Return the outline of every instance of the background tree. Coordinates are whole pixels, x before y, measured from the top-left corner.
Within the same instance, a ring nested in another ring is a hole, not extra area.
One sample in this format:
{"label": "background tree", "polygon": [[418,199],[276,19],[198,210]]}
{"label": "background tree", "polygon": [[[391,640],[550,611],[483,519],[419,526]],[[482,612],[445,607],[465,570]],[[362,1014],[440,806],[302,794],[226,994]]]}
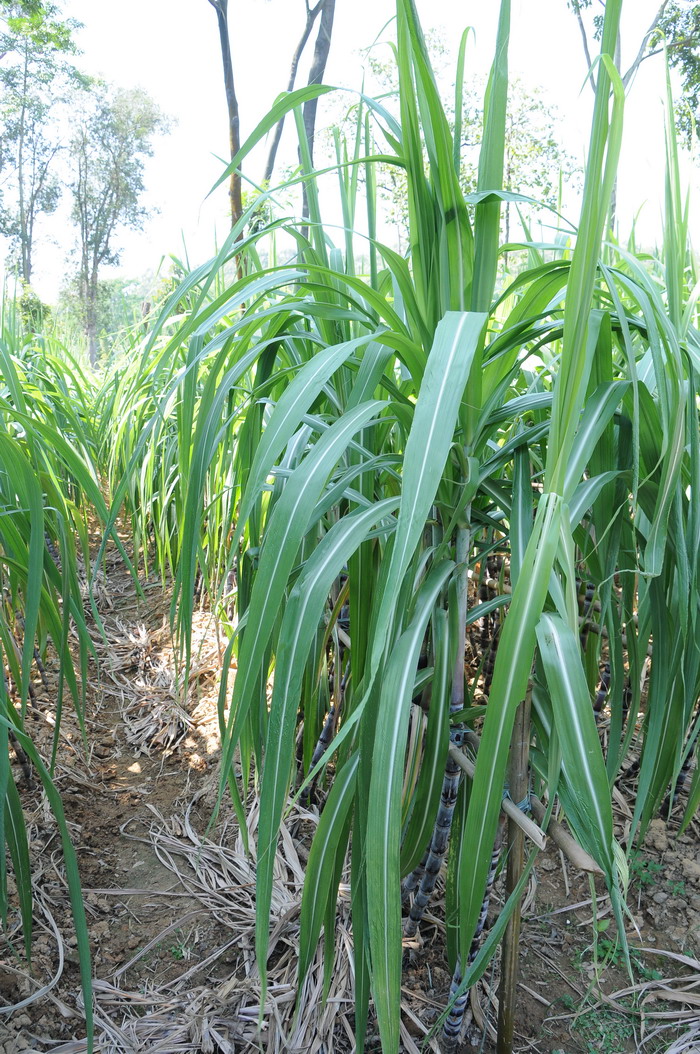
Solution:
{"label": "background tree", "polygon": [[[37,37],[37,42],[42,39],[63,50],[67,50],[62,45],[70,42],[72,30],[78,28],[80,24],[74,20],[62,21],[56,18],[58,11],[56,5],[47,0],[0,0],[0,18],[8,27],[12,21],[16,25],[20,20],[24,22],[26,30]],[[0,50],[0,59],[5,57],[5,52]]]}
{"label": "background tree", "polygon": [[681,104],[677,106],[677,122],[679,130],[690,146],[693,130],[700,135],[700,7],[695,0],[683,0],[668,5],[659,22],[657,31],[650,40],[651,50],[658,49],[662,35],[666,42],[671,67],[677,70],[681,79],[683,98]]}
{"label": "background tree", "polygon": [[[325,8],[324,0],[318,0],[313,7],[305,0],[306,16],[304,29],[292,57],[286,91],[290,92],[294,90],[299,63],[304,50],[309,39],[315,22],[321,10]],[[262,182],[266,185],[270,182],[274,168],[277,153],[281,139],[285,121],[284,116],[276,126],[271,142]]]}
{"label": "background tree", "polygon": [[8,14],[14,14],[26,16],[33,16],[40,15],[45,12],[47,5],[41,0],[0,0],[0,13],[4,16]]}
{"label": "background tree", "polygon": [[167,121],[148,94],[140,89],[110,91],[104,88],[96,96],[92,110],[76,129],[70,147],[74,169],[70,184],[73,200],[72,217],[78,229],[79,282],[90,361],[95,365],[98,354],[97,338],[99,275],[102,265],[118,263],[120,252],[115,239],[123,228],[139,229],[148,211],[140,202],[144,189],[144,161],[152,152],[152,138],[167,129]]}
{"label": "background tree", "polygon": [[[304,0],[306,13],[304,29],[293,53],[287,87],[288,92],[294,89],[300,59],[309,40],[316,20],[321,16],[308,80],[309,84],[322,83],[330,48],[335,7],[335,0],[318,0],[312,7],[308,0]],[[230,157],[234,158],[240,147],[240,120],[239,107],[235,89],[234,67],[231,49],[228,14],[228,0],[208,0],[216,11],[223,67],[228,116]],[[241,175],[240,168],[231,173],[229,184],[231,225],[235,226],[243,211],[241,189]],[[284,117],[275,128],[263,176],[263,182],[268,183],[271,179],[284,124]],[[317,110],[316,100],[311,100],[304,105],[303,118],[307,141],[312,154]],[[306,198],[304,198],[304,209],[306,212]]]}
{"label": "background tree", "polygon": [[[228,0],[209,0],[216,11],[221,49],[228,116],[229,146],[230,157],[232,158],[237,154],[240,147],[240,132],[239,107],[236,94],[228,22]],[[242,214],[241,185],[240,169],[231,173],[229,184],[231,223],[233,228]]]}
{"label": "background tree", "polygon": [[[313,57],[308,80],[308,84],[322,84],[330,50],[333,23],[334,19],[335,0],[323,0],[321,19],[315,44]],[[303,109],[303,123],[308,149],[309,159],[313,164],[313,155],[318,99],[314,98],[305,103]],[[309,214],[307,189],[304,184],[302,214],[306,219]],[[307,237],[307,229],[303,227],[303,233]]]}
{"label": "background tree", "polygon": [[31,283],[37,220],[55,211],[62,192],[57,165],[62,146],[59,114],[63,105],[79,90],[87,86],[87,80],[80,75],[68,57],[77,53],[71,34],[79,25],[72,20],[60,21],[57,6],[49,4],[33,9],[23,5],[5,3],[0,11],[0,20],[4,23],[0,38],[0,54],[4,60],[0,65],[0,118],[2,130],[0,142],[0,162],[3,174],[3,201],[0,213],[0,233],[10,238],[12,257],[24,283]]}
{"label": "background tree", "polygon": [[[700,102],[700,7],[697,0],[662,0],[655,12],[637,47],[633,60],[625,69],[622,63],[622,45],[620,32],[618,30],[615,57],[615,63],[621,74],[623,85],[626,91],[643,62],[667,48],[670,67],[679,70],[683,87],[683,99],[675,107],[677,127],[690,147],[692,140],[692,129],[697,126]],[[567,0],[567,4],[577,18],[586,62],[589,72],[589,82],[594,93],[596,89],[596,75],[592,68],[590,36],[600,41],[604,19],[605,0],[597,0],[597,10],[593,13],[592,25],[587,25],[583,12],[593,8],[593,0]],[[609,227],[614,232],[617,210],[617,177],[610,198]]]}
{"label": "background tree", "polygon": [[[509,98],[506,119],[503,188],[531,197],[543,205],[553,209],[560,205],[560,187],[562,183],[569,188],[579,189],[582,183],[582,170],[577,160],[560,145],[557,129],[559,115],[556,107],[548,103],[541,89],[526,87],[520,79],[514,79],[509,86]],[[462,165],[460,180],[466,194],[473,193],[477,188],[478,165],[478,153],[481,147],[483,123],[483,111],[477,95],[473,92],[466,92],[462,140]],[[505,240],[510,241],[513,203],[506,201],[503,211],[503,231]]]}
{"label": "background tree", "polygon": [[[159,291],[165,279],[158,280],[151,271],[137,278],[111,277],[98,280],[96,304],[96,325],[97,339],[101,350],[108,349],[111,360],[132,343],[135,335],[143,332],[152,305],[158,301]],[[75,334],[77,343],[84,326],[84,306],[79,276],[73,276],[62,286],[55,309],[55,317],[64,333]]]}
{"label": "background tree", "polygon": [[[662,51],[665,43],[671,67],[677,70],[681,79],[683,97],[676,109],[678,128],[690,146],[693,126],[697,131],[700,118],[700,4],[695,0],[663,0],[656,10],[638,45],[633,59],[625,69],[620,63],[621,42],[619,33],[616,57],[625,88],[629,86],[642,63]],[[567,0],[567,4],[577,18],[587,65],[590,70],[592,62],[591,36],[596,40],[600,40],[605,10],[605,0],[598,0],[594,10],[593,0]],[[589,9],[593,11],[592,23],[588,25],[583,13]],[[588,80],[595,91],[595,75],[592,71]]]}
{"label": "background tree", "polygon": [[[581,167],[575,158],[561,146],[557,128],[560,118],[556,107],[548,102],[542,89],[529,87],[516,78],[510,82],[505,137],[503,186],[508,189],[530,197],[550,208],[558,208],[561,182],[569,189],[579,189],[582,182]],[[466,86],[463,93],[460,184],[465,196],[476,191],[484,119],[481,94],[475,86]],[[378,192],[385,204],[384,212],[397,236],[400,250],[406,244],[409,224],[405,170],[398,165],[375,165]],[[385,107],[394,113],[398,89],[394,65],[379,60],[370,53],[366,60],[366,69],[371,78],[373,94],[380,96]],[[433,66],[439,70],[447,54],[446,45],[440,34],[428,33],[426,39]],[[338,118],[337,127],[349,138],[355,134],[356,110],[354,105]],[[510,241],[513,205],[506,201],[502,210],[502,235],[505,241]],[[454,128],[452,103],[446,100],[444,106],[451,132]]]}

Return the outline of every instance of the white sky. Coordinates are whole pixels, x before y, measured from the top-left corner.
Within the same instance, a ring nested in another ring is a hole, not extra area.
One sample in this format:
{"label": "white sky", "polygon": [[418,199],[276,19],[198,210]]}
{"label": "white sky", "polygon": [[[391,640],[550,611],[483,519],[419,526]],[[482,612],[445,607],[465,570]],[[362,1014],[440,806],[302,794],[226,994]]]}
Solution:
{"label": "white sky", "polygon": [[[205,202],[208,191],[219,176],[228,141],[216,15],[208,0],[63,0],[63,12],[85,24],[77,39],[84,53],[79,61],[83,69],[124,87],[139,85],[150,93],[165,113],[178,120],[171,134],[157,141],[153,158],[149,163],[147,204],[159,208],[142,233],[123,234],[122,274],[137,277],[158,266],[163,255],[183,256],[183,239],[193,266],[212,254],[216,238],[226,235],[227,194],[224,186]],[[541,85],[562,113],[562,138],[569,152],[584,158],[593,93],[584,84],[585,65],[576,23],[562,0],[514,0],[510,60],[512,75],[519,75],[526,86]],[[303,26],[303,0],[230,0],[231,39],[244,140],[286,84],[291,53]],[[658,236],[663,181],[663,67],[658,58],[644,64],[632,88],[626,111],[626,134],[618,199],[623,232],[640,206],[644,206],[639,231],[649,241]],[[358,89],[362,80],[360,49],[371,43],[394,13],[394,0],[337,0],[334,30],[326,82]],[[471,24],[477,33],[469,48],[468,70],[483,84],[492,56],[498,8],[497,0],[416,0],[424,29],[441,28],[448,43],[456,47],[463,28]],[[66,256],[72,234],[55,220],[37,251],[36,290],[51,301],[67,269]],[[623,18],[623,62],[633,54],[658,0],[625,0]],[[259,179],[264,159],[254,155],[244,168]],[[318,127],[323,127],[323,109],[319,109]]]}

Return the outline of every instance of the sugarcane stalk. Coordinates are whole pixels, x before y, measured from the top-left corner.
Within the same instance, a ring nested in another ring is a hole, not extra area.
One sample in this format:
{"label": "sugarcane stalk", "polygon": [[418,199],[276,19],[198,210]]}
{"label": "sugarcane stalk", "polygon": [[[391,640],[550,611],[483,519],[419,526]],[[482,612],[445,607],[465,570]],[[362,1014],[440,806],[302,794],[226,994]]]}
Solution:
{"label": "sugarcane stalk", "polygon": [[458,584],[457,600],[459,633],[453,676],[451,703],[451,711],[456,712],[464,707],[464,670],[466,639],[466,625],[468,598],[468,563],[471,545],[471,533],[468,527],[460,527],[457,531],[455,545],[455,554],[457,566],[462,568]]}
{"label": "sugarcane stalk", "polygon": [[416,867],[404,880],[402,884],[402,898],[405,903],[411,895],[416,891],[425,872],[425,869],[430,851],[430,846],[428,846],[420,862]]}
{"label": "sugarcane stalk", "polygon": [[[326,717],[320,734],[313,752],[308,772],[312,772],[334,738],[336,731],[345,696],[345,691],[350,667],[348,663],[341,679],[339,688],[335,693],[336,701],[332,703]],[[301,796],[301,801],[304,806],[308,805],[311,793],[311,784],[305,788]]]}
{"label": "sugarcane stalk", "polygon": [[[468,1007],[471,989],[467,988],[461,994],[459,990],[463,976],[460,960],[458,958],[452,980],[450,991],[450,1009],[443,1028],[441,1047],[445,1054],[449,1054],[455,1050],[461,1034],[471,1021],[471,1012]],[[475,932],[471,943],[467,961],[467,970],[472,965],[479,951],[501,853],[503,838],[503,821],[499,824],[490,863],[483,901]]]}
{"label": "sugarcane stalk", "polygon": [[[551,837],[557,846],[572,864],[576,868],[592,874],[603,875],[602,870],[595,860],[582,848],[562,825],[551,816],[546,827],[547,835]],[[538,823],[542,824],[546,815],[545,804],[533,793],[530,797],[530,807]]]}
{"label": "sugarcane stalk", "polygon": [[[458,792],[461,773],[460,767],[448,756],[440,803],[430,846],[419,883],[406,921],[404,930],[406,937],[414,937],[436,884],[438,875],[446,854],[451,826]],[[404,890],[408,889],[405,883]]]}
{"label": "sugarcane stalk", "polygon": [[686,755],[674,784],[669,790],[659,810],[660,816],[666,819],[670,818],[674,806],[691,770],[700,735],[700,721],[692,733],[686,749]]}
{"label": "sugarcane stalk", "polygon": [[[405,897],[412,889],[416,889],[404,930],[406,938],[414,937],[436,884],[438,875],[446,854],[451,826],[461,777],[461,769],[452,757],[448,754],[439,808],[431,841],[427,854],[416,871],[423,869],[418,883],[416,872],[404,881],[403,892]],[[457,643],[452,685],[450,709],[451,715],[458,712],[464,708],[464,659],[466,640],[466,624],[468,589],[468,559],[471,543],[471,533],[467,527],[460,527],[457,531],[455,545],[456,563],[463,568],[459,579],[457,596],[459,637]],[[451,735],[456,736],[460,730],[453,725]]]}

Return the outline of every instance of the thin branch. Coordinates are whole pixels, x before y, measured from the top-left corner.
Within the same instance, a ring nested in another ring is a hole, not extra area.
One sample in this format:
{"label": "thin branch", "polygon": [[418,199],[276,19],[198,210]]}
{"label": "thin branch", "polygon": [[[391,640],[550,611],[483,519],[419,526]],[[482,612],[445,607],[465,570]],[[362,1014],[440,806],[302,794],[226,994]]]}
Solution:
{"label": "thin branch", "polygon": [[658,9],[641,42],[637,55],[622,79],[625,90],[632,78],[643,61],[650,56],[646,51],[649,40],[655,31],[663,15],[664,11],[668,4],[669,0],[663,0]]}
{"label": "thin branch", "polygon": [[663,53],[665,50],[670,53],[678,50],[684,47],[697,47],[699,42],[697,38],[684,38],[653,50],[645,54],[642,61],[646,61],[647,59]]}
{"label": "thin branch", "polygon": [[588,80],[595,95],[596,92],[596,83],[592,71],[592,62],[586,29],[583,20],[580,9],[576,9],[576,15],[582,39],[587,66],[589,71],[588,76]]}

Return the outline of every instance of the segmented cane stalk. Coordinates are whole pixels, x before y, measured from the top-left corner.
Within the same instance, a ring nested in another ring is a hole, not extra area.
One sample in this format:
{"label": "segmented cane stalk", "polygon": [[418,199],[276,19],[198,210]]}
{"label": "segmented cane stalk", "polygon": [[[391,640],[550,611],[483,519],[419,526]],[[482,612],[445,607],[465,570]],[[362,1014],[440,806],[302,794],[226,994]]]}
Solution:
{"label": "segmented cane stalk", "polygon": [[[446,854],[452,820],[460,782],[461,770],[448,755],[441,795],[440,805],[428,853],[424,864],[419,865],[417,871],[422,868],[423,872],[405,925],[405,936],[414,937],[424,914],[425,909],[434,890],[439,872]],[[410,882],[411,876],[405,881]]]}
{"label": "segmented cane stalk", "polygon": [[579,603],[579,613],[582,619],[582,629],[580,635],[581,650],[585,653],[589,632],[589,617],[592,610],[595,594],[595,584],[591,582],[586,582],[584,592],[580,591],[583,583],[577,579],[577,585],[579,589],[578,599]]}
{"label": "segmented cane stalk", "polygon": [[[51,690],[46,671],[39,652],[38,648],[34,645],[33,654],[35,664],[44,688],[47,693],[51,695]],[[24,631],[25,627],[24,617],[20,611],[15,611],[15,620],[18,627]],[[28,687],[30,700],[35,708],[36,706],[36,695],[33,685],[30,683]],[[15,649],[19,658],[19,646],[13,637]]]}
{"label": "segmented cane stalk", "polygon": [[[488,650],[491,635],[490,615],[486,613],[480,620],[480,644],[482,655]],[[478,594],[479,603],[486,603],[489,598],[489,591],[485,581],[479,585]]]}
{"label": "segmented cane stalk", "polygon": [[335,705],[331,705],[312,756],[310,768],[313,769],[329,745],[334,735],[337,722],[336,716],[337,712]]}
{"label": "segmented cane stalk", "polygon": [[495,666],[495,661],[500,638],[501,624],[497,619],[497,613],[494,611],[494,626],[493,633],[488,650],[485,656],[483,666],[483,691],[486,696],[489,694]]}
{"label": "segmented cane stalk", "polygon": [[496,579],[500,574],[504,565],[504,559],[502,553],[491,553],[487,558],[487,567],[488,573],[491,579]]}
{"label": "segmented cane stalk", "polygon": [[428,846],[420,862],[416,867],[402,882],[402,902],[407,903],[409,897],[417,888],[425,872],[426,865],[430,851],[430,846]]}
{"label": "segmented cane stalk", "polygon": [[[19,742],[11,727],[8,730],[9,741],[15,753],[16,759],[23,773],[27,786],[31,789],[33,785],[32,776],[31,764]],[[3,690],[5,697],[9,696],[10,689],[4,667],[0,665],[0,676],[2,680]]]}
{"label": "segmented cane stalk", "polygon": [[60,552],[56,544],[47,532],[44,532],[45,545],[50,556],[58,570],[61,571],[62,569],[61,557]]}
{"label": "segmented cane stalk", "polygon": [[[414,937],[436,884],[438,875],[445,857],[461,778],[461,769],[448,754],[443,782],[439,808],[429,848],[426,856],[413,874],[404,882],[404,898],[411,889],[417,888],[404,929],[406,937]],[[463,678],[464,637],[461,643],[450,708],[451,715],[458,713],[464,705]],[[470,543],[469,532],[462,532],[457,542],[457,559],[466,561]],[[461,612],[462,624],[466,622],[467,596],[465,579],[465,590],[462,598],[463,608]],[[455,742],[461,734],[462,725],[452,727],[451,737]]]}
{"label": "segmented cane stalk", "polygon": [[622,695],[622,706],[623,720],[626,722],[632,700],[632,691],[629,676],[628,674],[624,679]]}
{"label": "segmented cane stalk", "polygon": [[[447,1052],[454,1050],[464,1027],[469,1025],[471,1018],[471,1011],[468,1006],[470,993],[470,988],[457,995],[463,976],[459,959],[458,958],[451,984],[450,993],[451,1006],[443,1028],[442,1049]],[[501,853],[504,826],[502,822],[499,824],[492,854],[481,910],[467,960],[467,970],[472,965],[478,953],[486,920],[495,878]]]}
{"label": "segmented cane stalk", "polygon": [[[338,696],[338,705],[332,704],[327,715],[312,755],[309,771],[312,771],[325,752],[332,740],[336,731],[344,696],[349,670],[349,663],[341,680]],[[301,796],[301,802],[305,807],[309,803],[311,792],[311,786],[307,786]]]}
{"label": "segmented cane stalk", "polygon": [[33,789],[32,769],[31,762],[24,751],[12,729],[8,729],[8,734],[10,743],[14,751],[17,762],[21,769],[28,789]]}
{"label": "segmented cane stalk", "polygon": [[601,675],[599,686],[593,706],[596,716],[600,715],[609,691],[611,680],[610,664],[605,662]]}

